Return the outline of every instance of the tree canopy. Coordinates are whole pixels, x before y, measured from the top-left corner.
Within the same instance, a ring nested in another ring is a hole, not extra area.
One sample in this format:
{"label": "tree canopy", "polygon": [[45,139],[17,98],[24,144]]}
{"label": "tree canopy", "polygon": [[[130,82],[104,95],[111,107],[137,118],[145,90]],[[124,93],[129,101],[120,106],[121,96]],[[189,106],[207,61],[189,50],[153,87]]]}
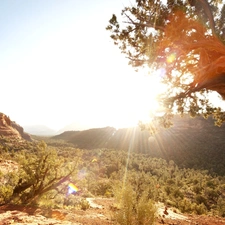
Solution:
{"label": "tree canopy", "polygon": [[193,117],[200,115],[206,118],[213,116],[215,120],[215,124],[219,126],[225,121],[225,112],[219,107],[215,107],[209,100],[208,93],[215,91],[225,100],[225,4],[220,0],[167,0],[167,2],[158,0],[137,0],[134,4],[123,9],[121,14],[123,19],[120,22],[117,16],[113,14],[106,29],[111,32],[111,37],[115,43],[126,56],[133,67],[138,68],[147,67],[156,71],[160,71],[161,80],[167,85],[167,91],[159,96],[159,101],[163,105],[165,112],[157,121],[165,127],[169,127],[171,124],[170,120],[174,113],[182,114],[188,114]]}

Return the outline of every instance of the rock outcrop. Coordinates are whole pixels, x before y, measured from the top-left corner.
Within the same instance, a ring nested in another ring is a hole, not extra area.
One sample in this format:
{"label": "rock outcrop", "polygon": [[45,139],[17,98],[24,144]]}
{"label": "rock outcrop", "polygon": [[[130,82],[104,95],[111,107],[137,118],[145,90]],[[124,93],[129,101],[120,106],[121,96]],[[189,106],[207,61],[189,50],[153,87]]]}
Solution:
{"label": "rock outcrop", "polygon": [[3,113],[0,113],[0,135],[10,137],[12,138],[23,139],[30,141],[32,141],[32,140],[29,134],[25,133],[22,127],[15,122],[10,120],[10,118]]}

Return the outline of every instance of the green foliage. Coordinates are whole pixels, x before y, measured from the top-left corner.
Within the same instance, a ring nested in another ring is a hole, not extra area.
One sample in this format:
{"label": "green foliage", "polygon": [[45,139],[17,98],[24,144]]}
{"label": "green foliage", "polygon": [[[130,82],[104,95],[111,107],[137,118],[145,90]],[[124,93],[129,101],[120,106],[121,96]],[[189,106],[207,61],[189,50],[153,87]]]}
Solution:
{"label": "green foliage", "polygon": [[140,195],[133,189],[131,184],[128,183],[124,185],[118,184],[114,186],[114,196],[118,205],[118,209],[115,213],[114,216],[117,223],[123,225],[141,225],[154,224],[155,217],[156,213],[156,208],[154,203],[148,198],[148,194],[144,192]]}
{"label": "green foliage", "polygon": [[[172,161],[168,161],[161,159],[153,158],[145,154],[130,153],[128,158],[127,152],[102,149],[98,149],[90,151],[85,150],[83,155],[86,161],[91,161],[94,157],[99,163],[99,169],[112,166],[117,165],[114,170],[107,179],[96,176],[99,173],[95,166],[92,167],[92,162],[86,172],[89,173],[92,171],[91,176],[89,176],[89,185],[88,190],[97,190],[98,183],[102,180],[103,184],[106,180],[108,185],[108,190],[113,190],[117,203],[123,201],[118,197],[121,197],[122,184],[117,184],[126,179],[132,188],[132,193],[134,192],[138,199],[142,194],[147,195],[148,199],[163,202],[167,205],[178,208],[181,212],[194,213],[198,214],[212,212],[219,214],[218,209],[215,209],[215,205],[217,205],[220,197],[225,201],[225,196],[220,193],[225,193],[224,185],[225,181],[224,177],[217,177],[209,173],[209,171],[198,170],[194,169],[180,168]],[[104,190],[103,186],[99,190]],[[104,173],[108,173],[106,169]],[[128,201],[127,204],[131,204]],[[118,187],[116,190],[115,186]],[[129,209],[128,205],[126,208]]]}
{"label": "green foliage", "polygon": [[225,217],[225,200],[221,197],[219,197],[217,203],[217,208],[219,216]]}
{"label": "green foliage", "polygon": [[185,198],[184,198],[182,199],[178,202],[178,208],[179,208],[181,212],[186,213],[191,213],[193,211],[192,206],[193,208],[192,203],[189,199]]}
{"label": "green foliage", "polygon": [[[24,203],[37,204],[49,208],[59,208],[64,207],[69,208],[88,209],[88,204],[85,200],[86,197],[96,195],[111,197],[115,198],[118,210],[115,215],[116,220],[122,224],[151,224],[153,219],[154,205],[153,201],[158,202],[162,202],[169,206],[177,208],[182,212],[189,213],[204,214],[211,213],[225,217],[224,209],[225,201],[225,177],[212,175],[209,171],[178,167],[174,161],[154,158],[146,154],[139,154],[131,152],[110,150],[106,149],[82,150],[82,156],[80,150],[63,144],[52,144],[50,148],[43,142],[37,142],[30,145],[22,144],[22,147],[17,146],[17,151],[13,151],[12,145],[10,151],[1,155],[1,162],[7,162],[14,169],[7,172],[1,172],[0,179],[4,185],[0,186],[0,204],[13,203],[21,204]],[[68,194],[68,185],[72,181],[78,188],[78,193]]]}
{"label": "green foliage", "polygon": [[82,199],[80,203],[80,206],[82,210],[86,210],[90,208],[90,204],[89,203],[86,199]]}
{"label": "green foliage", "polygon": [[96,182],[91,182],[89,189],[90,192],[95,195],[99,196],[103,196],[107,195],[107,192],[109,196],[110,194],[112,186],[111,181],[112,180],[106,179],[100,179],[98,180],[94,181]]}
{"label": "green foliage", "polygon": [[221,8],[221,1],[203,1],[185,1],[181,0],[164,2],[162,1],[142,1],[136,0],[136,4],[124,7],[121,13],[122,19],[113,14],[106,29],[111,32],[111,37],[114,43],[129,60],[129,62],[135,69],[145,67],[149,69],[150,73],[157,70],[163,83],[167,84],[167,90],[163,94],[159,96],[159,100],[164,108],[164,115],[155,117],[155,124],[141,124],[141,126],[154,132],[159,124],[167,128],[172,125],[171,119],[175,111],[181,115],[188,114],[192,117],[200,115],[206,118],[210,115],[214,116],[216,125],[220,126],[225,120],[225,115],[224,111],[210,103],[208,95],[209,92],[216,91],[224,98],[224,72],[225,70],[220,61],[224,61],[225,49],[224,43],[225,41],[224,13],[225,7],[223,3]]}
{"label": "green foliage", "polygon": [[207,213],[207,209],[205,205],[203,203],[199,204],[195,204],[195,202],[192,207],[192,211],[197,214],[199,215],[206,214]]}
{"label": "green foliage", "polygon": [[[151,137],[150,138],[148,130],[142,131],[138,128],[119,129],[113,133],[104,133],[95,143],[105,143],[104,148],[122,150],[128,150],[130,141],[132,138],[132,152],[140,153],[144,153],[152,157],[162,158],[168,160],[172,159],[179,167],[191,168],[207,170],[209,169],[210,173],[215,173],[221,175],[225,175],[225,163],[224,165],[225,158],[224,149],[225,143],[224,138],[225,126],[219,127],[214,126],[212,117],[206,120],[201,117],[199,117],[192,119],[187,116],[181,118],[177,115],[173,121],[175,126],[168,130],[160,129],[158,133]],[[101,176],[110,177],[113,173],[117,171],[121,163],[126,165],[126,156],[123,156],[122,160],[115,161],[115,164],[111,164],[109,158],[109,163],[104,166],[100,166],[101,162],[90,163],[93,173],[100,173]],[[63,151],[60,151],[60,156],[68,157],[71,152],[68,147],[64,146]],[[149,165],[141,165],[134,161],[132,166],[141,167],[145,170]],[[94,146],[87,142],[88,149],[94,150]],[[73,141],[66,135],[64,140],[69,139],[69,142]],[[95,136],[95,132],[99,132],[95,129],[91,135]],[[97,155],[92,157],[98,157],[101,153],[100,149]],[[89,158],[90,151],[84,156]],[[50,144],[48,142],[48,146],[55,146]],[[80,142],[76,142],[75,146],[79,143]],[[57,149],[61,148],[56,145]],[[107,141],[104,140],[105,136]]]}
{"label": "green foliage", "polygon": [[63,185],[66,181],[68,183],[70,179],[75,179],[76,177],[80,154],[74,155],[73,161],[59,156],[56,150],[52,148],[48,148],[44,142],[39,142],[36,146],[29,149],[12,152],[12,160],[18,163],[17,173],[10,172],[5,174],[1,179],[8,184],[5,188],[0,190],[4,197],[4,199],[2,199],[2,203],[8,203],[25,204],[38,202],[40,198],[53,190],[59,191],[58,187]]}
{"label": "green foliage", "polygon": [[13,193],[13,189],[11,185],[5,184],[6,185],[1,185],[0,188],[0,203],[4,202],[8,202],[10,199]]}
{"label": "green foliage", "polygon": [[148,198],[148,194],[147,193],[143,193],[140,197],[140,198],[137,203],[137,224],[144,225],[150,224],[154,224],[156,213],[156,208],[153,201]]}
{"label": "green foliage", "polygon": [[119,209],[115,214],[115,219],[119,224],[126,225],[130,225],[135,224],[135,216],[133,210],[133,209],[135,206],[135,193],[131,186],[129,185],[125,186],[127,187],[121,187],[120,185],[114,193],[115,199],[117,199],[119,205]]}

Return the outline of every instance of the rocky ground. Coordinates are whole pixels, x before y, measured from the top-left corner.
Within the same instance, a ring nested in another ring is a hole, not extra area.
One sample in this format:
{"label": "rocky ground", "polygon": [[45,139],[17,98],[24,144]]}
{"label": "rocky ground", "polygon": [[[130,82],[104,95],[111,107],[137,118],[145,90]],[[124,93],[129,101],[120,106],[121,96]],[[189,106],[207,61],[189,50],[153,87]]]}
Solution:
{"label": "rocky ground", "polygon": [[[113,199],[99,198],[88,198],[91,207],[85,211],[83,210],[62,209],[58,210],[49,210],[31,207],[14,206],[10,205],[2,206],[0,208],[0,225],[7,225],[11,224],[18,225],[70,225],[108,225],[113,224],[112,216],[114,208],[113,205]],[[189,215],[185,215],[174,212],[174,210],[168,208],[165,213],[165,208],[163,205],[159,205],[158,217],[155,225],[165,224],[166,225],[225,225],[225,219],[217,217],[203,216]]]}

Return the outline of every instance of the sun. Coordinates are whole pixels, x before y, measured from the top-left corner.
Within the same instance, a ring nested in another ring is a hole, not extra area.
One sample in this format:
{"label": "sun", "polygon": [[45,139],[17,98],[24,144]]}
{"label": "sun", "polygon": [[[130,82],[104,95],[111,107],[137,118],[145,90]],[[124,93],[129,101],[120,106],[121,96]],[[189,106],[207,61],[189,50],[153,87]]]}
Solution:
{"label": "sun", "polygon": [[152,71],[150,75],[142,77],[140,82],[143,84],[139,87],[138,94],[138,101],[137,103],[139,107],[136,109],[137,115],[138,118],[139,116],[139,120],[145,121],[149,121],[150,117],[150,115],[154,114],[160,110],[161,108],[157,98],[161,93],[165,92],[166,88],[165,84],[162,83],[162,79],[161,75],[162,71],[158,70],[159,71]]}
{"label": "sun", "polygon": [[117,103],[117,105],[113,111],[111,119],[117,128],[126,127],[137,126],[138,121],[147,122],[151,120],[151,116],[157,113],[160,109],[160,105],[157,99],[158,95],[166,90],[165,86],[162,82],[162,75],[163,71],[160,70],[156,71],[151,71],[151,73],[147,75],[143,73],[133,75],[124,80],[122,86],[125,87],[121,94],[120,90],[114,95],[114,99]]}
{"label": "sun", "polygon": [[82,100],[77,99],[73,104],[73,108],[71,110],[67,110],[68,121],[72,116],[76,119],[72,120],[77,122],[83,126],[93,128],[110,126],[119,129],[121,128],[134,127],[138,126],[139,121],[148,122],[151,120],[151,115],[155,114],[159,109],[160,106],[156,96],[165,91],[165,85],[162,84],[162,79],[165,72],[163,69],[155,71],[144,71],[134,72],[133,68],[120,67],[116,70],[109,70],[106,77],[105,74],[105,70],[88,80],[84,80],[85,90],[80,90],[80,97]]}

